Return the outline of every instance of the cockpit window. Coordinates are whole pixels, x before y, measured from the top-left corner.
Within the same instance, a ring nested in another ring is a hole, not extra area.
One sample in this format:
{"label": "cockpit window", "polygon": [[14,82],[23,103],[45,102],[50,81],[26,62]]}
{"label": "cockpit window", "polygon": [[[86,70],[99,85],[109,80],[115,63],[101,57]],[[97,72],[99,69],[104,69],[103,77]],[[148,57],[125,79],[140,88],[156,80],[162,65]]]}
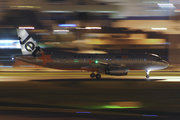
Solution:
{"label": "cockpit window", "polygon": [[157,58],[157,61],[161,61],[161,58]]}

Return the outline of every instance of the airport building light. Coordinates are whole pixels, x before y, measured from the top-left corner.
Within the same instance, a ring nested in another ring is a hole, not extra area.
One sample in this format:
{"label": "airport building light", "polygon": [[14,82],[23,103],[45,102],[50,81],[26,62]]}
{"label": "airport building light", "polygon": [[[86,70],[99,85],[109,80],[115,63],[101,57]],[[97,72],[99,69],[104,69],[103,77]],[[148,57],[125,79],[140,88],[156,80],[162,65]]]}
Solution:
{"label": "airport building light", "polygon": [[19,29],[35,29],[35,27],[19,27]]}

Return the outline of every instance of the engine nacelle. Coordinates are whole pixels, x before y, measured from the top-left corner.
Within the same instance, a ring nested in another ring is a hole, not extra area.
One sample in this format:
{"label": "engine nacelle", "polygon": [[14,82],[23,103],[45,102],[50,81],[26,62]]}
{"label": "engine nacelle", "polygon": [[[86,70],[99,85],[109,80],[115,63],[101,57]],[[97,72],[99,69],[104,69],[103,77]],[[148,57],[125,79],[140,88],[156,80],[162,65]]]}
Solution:
{"label": "engine nacelle", "polygon": [[116,75],[120,76],[123,75],[127,75],[128,71],[128,68],[124,67],[119,67],[115,68],[110,68],[105,70],[105,74],[112,75]]}

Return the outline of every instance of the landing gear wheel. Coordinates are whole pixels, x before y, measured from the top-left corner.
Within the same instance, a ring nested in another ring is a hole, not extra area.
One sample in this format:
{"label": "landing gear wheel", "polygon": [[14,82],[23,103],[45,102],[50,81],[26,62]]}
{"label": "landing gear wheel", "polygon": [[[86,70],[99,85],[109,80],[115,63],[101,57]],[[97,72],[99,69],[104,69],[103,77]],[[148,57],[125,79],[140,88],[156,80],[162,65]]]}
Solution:
{"label": "landing gear wheel", "polygon": [[149,74],[150,71],[148,70],[146,70],[146,78],[149,78],[150,77]]}
{"label": "landing gear wheel", "polygon": [[93,73],[91,73],[90,76],[92,78],[94,78],[96,75]]}
{"label": "landing gear wheel", "polygon": [[149,75],[146,75],[146,78],[149,78]]}
{"label": "landing gear wheel", "polygon": [[100,73],[99,75],[98,73],[96,76],[97,79],[100,79],[101,77]]}

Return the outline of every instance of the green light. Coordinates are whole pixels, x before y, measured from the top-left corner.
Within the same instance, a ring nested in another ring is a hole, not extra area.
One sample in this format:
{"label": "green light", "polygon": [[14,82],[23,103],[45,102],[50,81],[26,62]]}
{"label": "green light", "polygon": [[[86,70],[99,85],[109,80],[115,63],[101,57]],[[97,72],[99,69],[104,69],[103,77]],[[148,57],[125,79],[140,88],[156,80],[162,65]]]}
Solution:
{"label": "green light", "polygon": [[85,106],[83,107],[82,105],[82,108],[87,109],[127,109],[138,108],[142,108],[139,106],[133,106],[123,107],[116,105],[104,105],[102,106]]}
{"label": "green light", "polygon": [[74,62],[79,62],[79,60],[78,59],[74,59]]}
{"label": "green light", "polygon": [[98,61],[98,60],[96,60],[95,62],[97,65]]}
{"label": "green light", "polygon": [[116,105],[106,105],[102,106],[102,108],[107,109],[121,109],[134,108],[139,108],[141,107],[131,106],[127,107],[123,107]]}

